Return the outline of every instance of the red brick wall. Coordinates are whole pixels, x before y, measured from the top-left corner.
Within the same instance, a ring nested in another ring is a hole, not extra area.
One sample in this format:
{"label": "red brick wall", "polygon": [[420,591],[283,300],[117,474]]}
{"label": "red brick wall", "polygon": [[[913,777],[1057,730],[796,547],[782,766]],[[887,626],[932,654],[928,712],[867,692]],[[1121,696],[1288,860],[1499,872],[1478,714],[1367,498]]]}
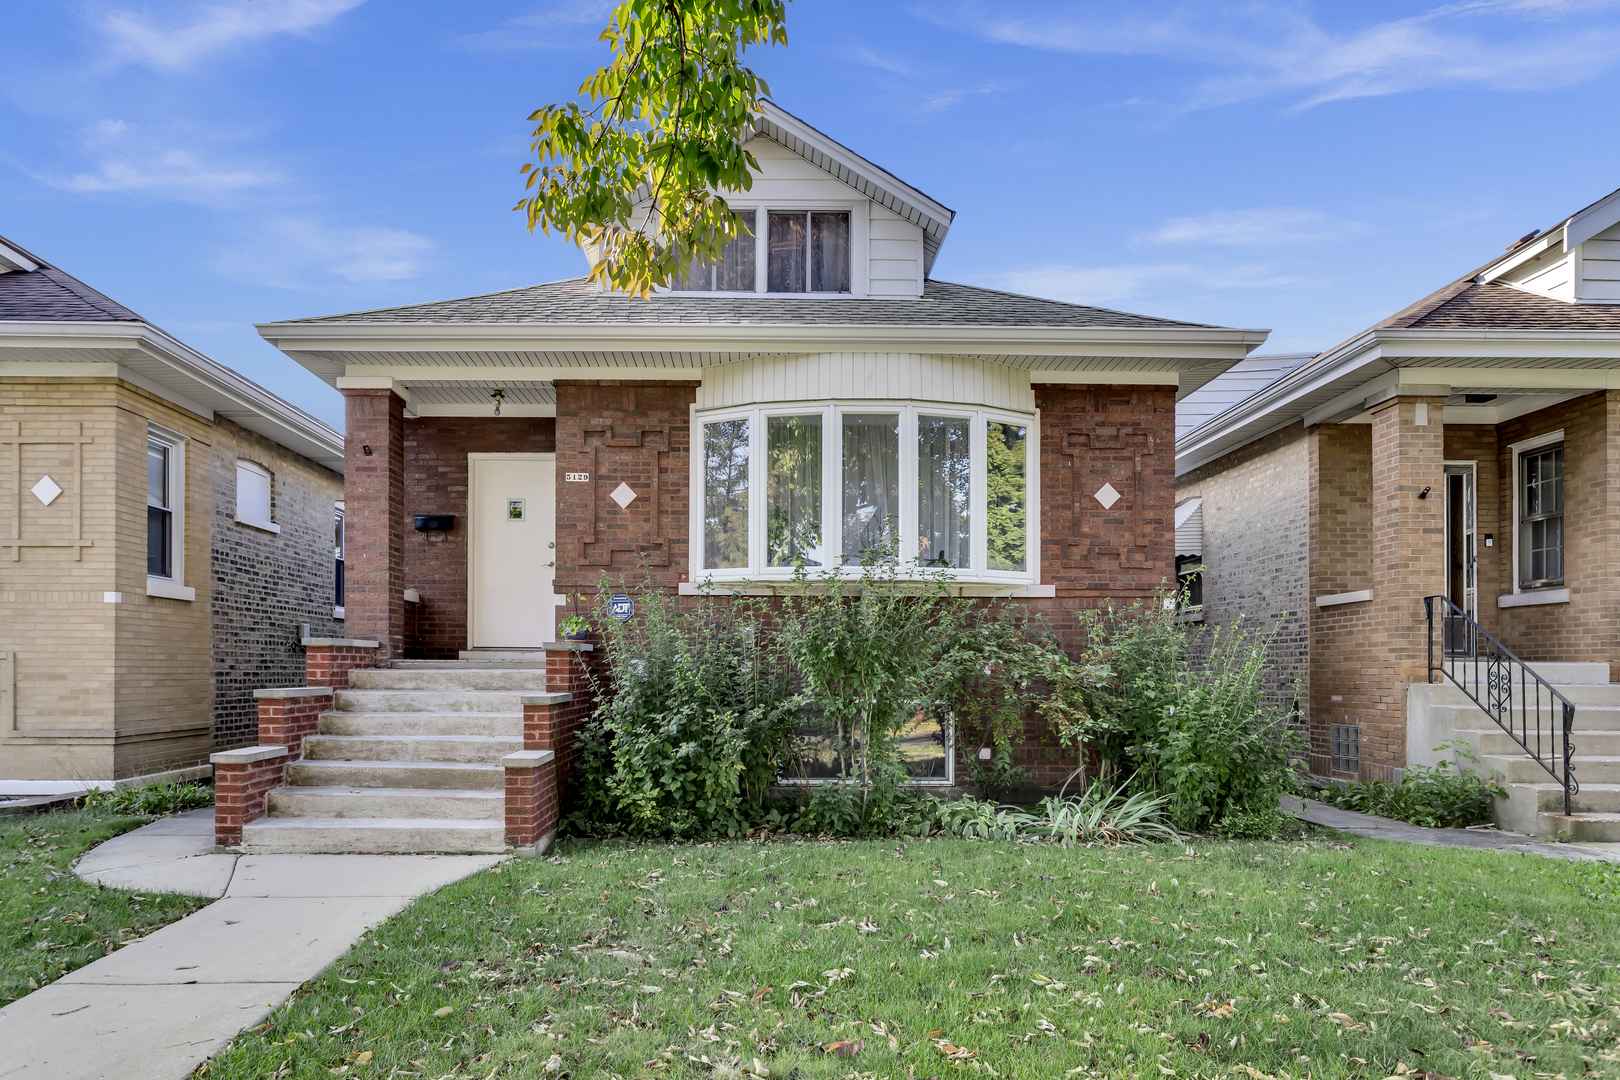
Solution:
{"label": "red brick wall", "polygon": [[380,641],[382,658],[402,655],[404,623],[403,503],[404,487],[403,399],[389,390],[350,390],[344,390],[346,408],[345,481],[345,586],[346,632],[354,637]]}
{"label": "red brick wall", "polygon": [[219,847],[234,846],[241,843],[243,825],[265,816],[268,793],[282,785],[287,757],[247,763],[219,764],[214,765],[215,797],[215,842]]}
{"label": "red brick wall", "polygon": [[[313,645],[306,648],[304,685],[347,689],[349,685],[349,672],[355,669],[370,668],[376,666],[378,650],[371,647],[350,645],[328,646]],[[264,742],[262,731],[258,742]]]}
{"label": "red brick wall", "polygon": [[289,754],[280,761],[284,764],[300,760],[303,741],[308,737],[317,733],[319,715],[333,708],[333,699],[331,694],[313,697],[283,698],[259,698],[258,703],[258,746],[285,746]]}
{"label": "red brick wall", "polygon": [[[550,453],[556,450],[556,422],[554,418],[490,417],[427,417],[404,420],[405,505],[404,556],[404,587],[418,589],[422,603],[414,605],[412,634],[406,644],[406,655],[413,658],[453,659],[468,646],[468,579],[467,520],[469,489],[468,453]],[[416,514],[455,514],[457,529],[445,534],[415,533],[412,520]]]}
{"label": "red brick wall", "polygon": [[[695,400],[696,382],[596,383],[557,381],[557,592],[582,592],[593,598],[603,576],[641,583],[640,565],[646,563],[649,585],[673,586],[685,579],[688,566],[690,407]],[[623,482],[640,496],[623,510],[608,497]],[[589,483],[565,483],[567,472],[590,473]]]}
{"label": "red brick wall", "polygon": [[1620,587],[1615,574],[1620,562],[1620,390],[1592,394],[1511,420],[1498,426],[1497,480],[1502,492],[1495,530],[1499,556],[1494,587],[1482,586],[1481,606],[1495,606],[1497,595],[1513,592],[1514,578],[1513,462],[1509,445],[1560,429],[1564,430],[1565,584],[1571,595],[1570,603],[1499,610],[1497,617],[1502,642],[1527,661],[1582,661],[1611,663],[1611,679],[1620,674],[1613,666],[1620,662]]}

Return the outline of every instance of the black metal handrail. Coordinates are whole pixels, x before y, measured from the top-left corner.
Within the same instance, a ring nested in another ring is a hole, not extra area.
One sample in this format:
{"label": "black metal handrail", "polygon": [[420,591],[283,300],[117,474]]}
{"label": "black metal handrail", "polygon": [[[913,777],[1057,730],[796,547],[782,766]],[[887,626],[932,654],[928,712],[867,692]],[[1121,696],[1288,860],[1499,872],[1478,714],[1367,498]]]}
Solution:
{"label": "black metal handrail", "polygon": [[[1445,595],[1424,597],[1428,629],[1428,666],[1430,682],[1437,670],[1459,688],[1563,788],[1565,816],[1572,814],[1573,797],[1580,790],[1574,774],[1572,735],[1575,705],[1503,645]],[[1440,640],[1440,665],[1436,664],[1436,635]],[[1443,604],[1437,620],[1435,601]],[[1455,673],[1460,670],[1466,677],[1460,680]]]}

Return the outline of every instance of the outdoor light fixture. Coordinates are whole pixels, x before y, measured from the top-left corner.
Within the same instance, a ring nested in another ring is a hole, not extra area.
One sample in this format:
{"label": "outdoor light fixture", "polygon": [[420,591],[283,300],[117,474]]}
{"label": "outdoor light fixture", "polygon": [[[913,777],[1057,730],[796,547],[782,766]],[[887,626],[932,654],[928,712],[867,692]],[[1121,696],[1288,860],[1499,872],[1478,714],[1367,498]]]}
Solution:
{"label": "outdoor light fixture", "polygon": [[490,395],[495,404],[493,416],[498,417],[501,415],[501,408],[504,398],[504,389],[497,388]]}

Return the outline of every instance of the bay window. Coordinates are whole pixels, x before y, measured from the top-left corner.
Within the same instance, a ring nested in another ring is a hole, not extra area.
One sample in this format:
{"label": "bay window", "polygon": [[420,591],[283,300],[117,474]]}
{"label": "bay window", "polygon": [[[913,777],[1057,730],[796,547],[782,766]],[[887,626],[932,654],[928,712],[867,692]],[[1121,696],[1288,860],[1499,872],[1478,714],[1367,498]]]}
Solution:
{"label": "bay window", "polygon": [[1017,585],[1033,583],[1035,567],[1030,481],[1035,474],[1034,418],[967,406],[861,403],[817,404],[718,410],[696,416],[700,453],[694,455],[693,580],[738,581],[789,578],[800,564],[812,573],[836,567],[856,574],[864,561],[894,551],[905,572],[945,571],[953,580]]}

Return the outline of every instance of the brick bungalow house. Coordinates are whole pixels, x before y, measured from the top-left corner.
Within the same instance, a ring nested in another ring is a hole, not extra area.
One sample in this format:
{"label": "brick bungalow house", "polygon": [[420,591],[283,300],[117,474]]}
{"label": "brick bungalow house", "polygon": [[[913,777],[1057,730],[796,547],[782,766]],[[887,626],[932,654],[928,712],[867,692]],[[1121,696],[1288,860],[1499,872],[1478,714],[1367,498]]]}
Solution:
{"label": "brick bungalow house", "polygon": [[301,624],[331,636],[339,617],[334,542],[340,535],[343,447],[339,433],[187,345],[41,258],[0,237],[0,793],[24,794],[67,781],[93,783],[206,776],[210,752],[257,740],[254,688],[302,681]]}
{"label": "brick bungalow house", "polygon": [[[1202,564],[1202,617],[1215,623],[1243,614],[1280,628],[1277,666],[1284,681],[1298,680],[1310,735],[1312,773],[1338,779],[1396,779],[1408,763],[1434,764],[1441,742],[1460,738],[1511,783],[1498,817],[1516,829],[1620,840],[1620,688],[1612,685],[1620,623],[1620,233],[1620,191],[1510,245],[1506,253],[1327,352],[1311,357],[1252,357],[1187,398],[1188,430],[1177,440],[1177,503],[1201,517],[1202,538],[1181,537],[1182,556]],[[1566,699],[1574,708],[1571,740],[1561,724]]]}
{"label": "brick bungalow house", "polygon": [[[563,767],[542,728],[575,686],[553,626],[563,598],[647,565],[652,587],[687,596],[705,587],[781,586],[801,555],[811,567],[852,566],[895,519],[907,559],[950,570],[963,595],[1017,597],[1064,629],[1079,609],[1152,594],[1172,573],[1173,426],[1177,399],[1244,357],[1266,335],[1060,303],[934,280],[930,272],[955,215],[937,201],[778,108],[767,106],[749,146],[761,165],[751,191],[727,196],[752,227],[716,267],[699,267],[678,287],[645,300],[604,292],[582,278],[453,300],[260,325],[262,335],[347,397],[347,633],[377,644],[373,664],[301,711],[286,700],[265,707],[277,739],[302,746],[301,760],[271,755],[267,781],[246,754],[231,760],[247,809],[220,843],[286,850],[495,850],[532,845],[551,825],[500,828],[501,762],[522,751],[519,771]],[[991,508],[985,489],[992,468],[1001,491],[1022,491]],[[988,538],[990,509],[1023,526]],[[950,783],[956,764],[948,754],[928,781]],[[429,783],[456,797],[424,798]]]}

